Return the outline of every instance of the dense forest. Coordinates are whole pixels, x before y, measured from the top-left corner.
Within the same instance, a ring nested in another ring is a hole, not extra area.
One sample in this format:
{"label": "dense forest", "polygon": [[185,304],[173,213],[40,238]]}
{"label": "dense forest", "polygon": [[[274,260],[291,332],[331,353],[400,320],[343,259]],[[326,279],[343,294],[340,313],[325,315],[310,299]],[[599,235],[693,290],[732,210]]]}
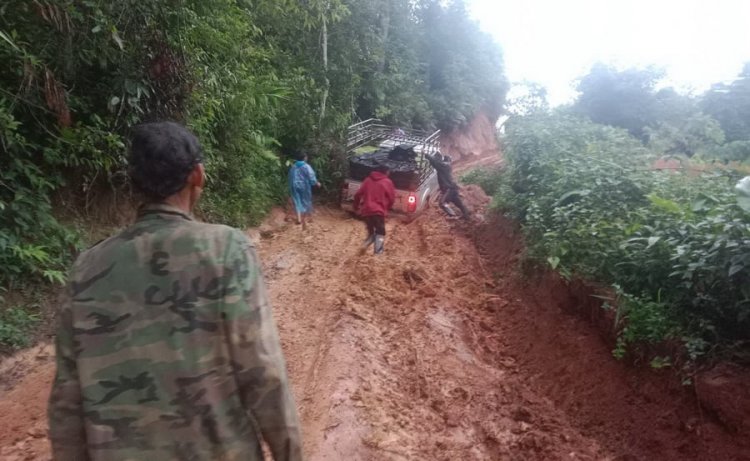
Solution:
{"label": "dense forest", "polygon": [[329,191],[340,176],[342,132],[351,123],[374,116],[405,127],[450,129],[461,126],[480,109],[495,118],[501,113],[507,86],[500,47],[471,20],[462,1],[442,2],[435,0],[227,0],[137,1],[9,0],[0,5],[0,147],[0,286],[5,291],[37,281],[61,282],[72,250],[82,243],[75,226],[61,224],[58,195],[64,190],[83,201],[93,195],[126,191],[126,158],[128,129],[139,122],[167,119],[183,122],[198,135],[206,155],[209,187],[200,213],[208,220],[236,225],[255,223],[284,196],[284,155],[300,148],[309,152]]}

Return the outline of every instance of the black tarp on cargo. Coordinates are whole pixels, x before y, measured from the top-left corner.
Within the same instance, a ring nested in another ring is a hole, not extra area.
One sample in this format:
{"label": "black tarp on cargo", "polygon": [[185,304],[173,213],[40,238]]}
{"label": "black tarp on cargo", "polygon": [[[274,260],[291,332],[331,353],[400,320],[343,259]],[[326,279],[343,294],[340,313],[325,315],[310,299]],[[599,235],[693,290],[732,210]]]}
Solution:
{"label": "black tarp on cargo", "polygon": [[414,162],[417,156],[416,152],[414,150],[415,145],[404,144],[394,147],[388,154],[388,159],[401,162]]}
{"label": "black tarp on cargo", "polygon": [[[420,175],[419,166],[416,160],[416,154],[413,150],[413,146],[407,146],[409,149],[403,149],[399,146],[394,149],[381,149],[375,152],[361,155],[357,157],[353,157],[349,159],[349,175],[352,180],[363,181],[369,174],[379,166],[384,165],[390,169],[390,178],[393,182],[395,187],[402,190],[416,190],[419,186]],[[395,160],[391,158],[391,154],[395,149],[400,149],[395,158],[404,158],[407,160]],[[414,155],[412,156],[407,152],[410,150]]]}

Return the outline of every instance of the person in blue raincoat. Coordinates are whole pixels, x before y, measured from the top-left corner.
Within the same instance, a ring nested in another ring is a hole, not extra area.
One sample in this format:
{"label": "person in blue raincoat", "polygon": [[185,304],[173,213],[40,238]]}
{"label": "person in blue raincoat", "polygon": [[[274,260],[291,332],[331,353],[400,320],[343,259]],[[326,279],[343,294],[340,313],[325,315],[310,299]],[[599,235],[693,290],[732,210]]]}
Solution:
{"label": "person in blue raincoat", "polygon": [[306,222],[311,215],[313,210],[312,199],[312,186],[320,187],[320,184],[312,167],[306,161],[308,156],[300,151],[294,155],[295,161],[290,168],[288,176],[289,191],[294,205],[297,216],[297,223],[302,225],[303,230],[306,228]]}

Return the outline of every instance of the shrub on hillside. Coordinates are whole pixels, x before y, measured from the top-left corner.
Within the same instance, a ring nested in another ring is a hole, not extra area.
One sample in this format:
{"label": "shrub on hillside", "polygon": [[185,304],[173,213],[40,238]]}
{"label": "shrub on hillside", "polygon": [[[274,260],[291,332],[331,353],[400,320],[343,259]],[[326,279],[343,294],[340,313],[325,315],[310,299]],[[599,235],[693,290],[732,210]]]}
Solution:
{"label": "shrub on hillside", "polygon": [[501,184],[502,170],[499,168],[480,168],[474,169],[461,176],[460,181],[466,184],[475,184],[482,188],[487,195],[492,196],[497,193]]}
{"label": "shrub on hillside", "polygon": [[750,340],[750,214],[739,206],[733,188],[738,176],[727,172],[691,176],[680,173],[656,171],[650,167],[656,157],[626,131],[560,115],[535,115],[509,121],[505,152],[508,166],[504,172],[497,199],[500,206],[522,220],[531,258],[547,263],[567,277],[581,277],[616,285],[621,295],[618,316],[622,347],[634,343],[689,339],[694,355],[701,350],[695,344],[718,345]]}

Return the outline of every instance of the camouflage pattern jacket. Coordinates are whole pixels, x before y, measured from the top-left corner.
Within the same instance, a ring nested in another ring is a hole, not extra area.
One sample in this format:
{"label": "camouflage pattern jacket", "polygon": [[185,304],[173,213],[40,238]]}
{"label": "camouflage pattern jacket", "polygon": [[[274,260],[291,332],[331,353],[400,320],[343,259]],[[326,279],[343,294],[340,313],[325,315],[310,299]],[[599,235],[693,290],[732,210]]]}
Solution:
{"label": "camouflage pattern jacket", "polygon": [[266,440],[276,461],[302,460],[298,418],[288,384],[281,348],[255,250],[243,233],[230,227],[196,222],[177,209],[162,204],[143,207],[135,224],[83,253],[74,264],[60,314],[61,322],[57,338],[57,371],[49,402],[50,437],[54,458],[59,461],[263,460],[260,438]]}

